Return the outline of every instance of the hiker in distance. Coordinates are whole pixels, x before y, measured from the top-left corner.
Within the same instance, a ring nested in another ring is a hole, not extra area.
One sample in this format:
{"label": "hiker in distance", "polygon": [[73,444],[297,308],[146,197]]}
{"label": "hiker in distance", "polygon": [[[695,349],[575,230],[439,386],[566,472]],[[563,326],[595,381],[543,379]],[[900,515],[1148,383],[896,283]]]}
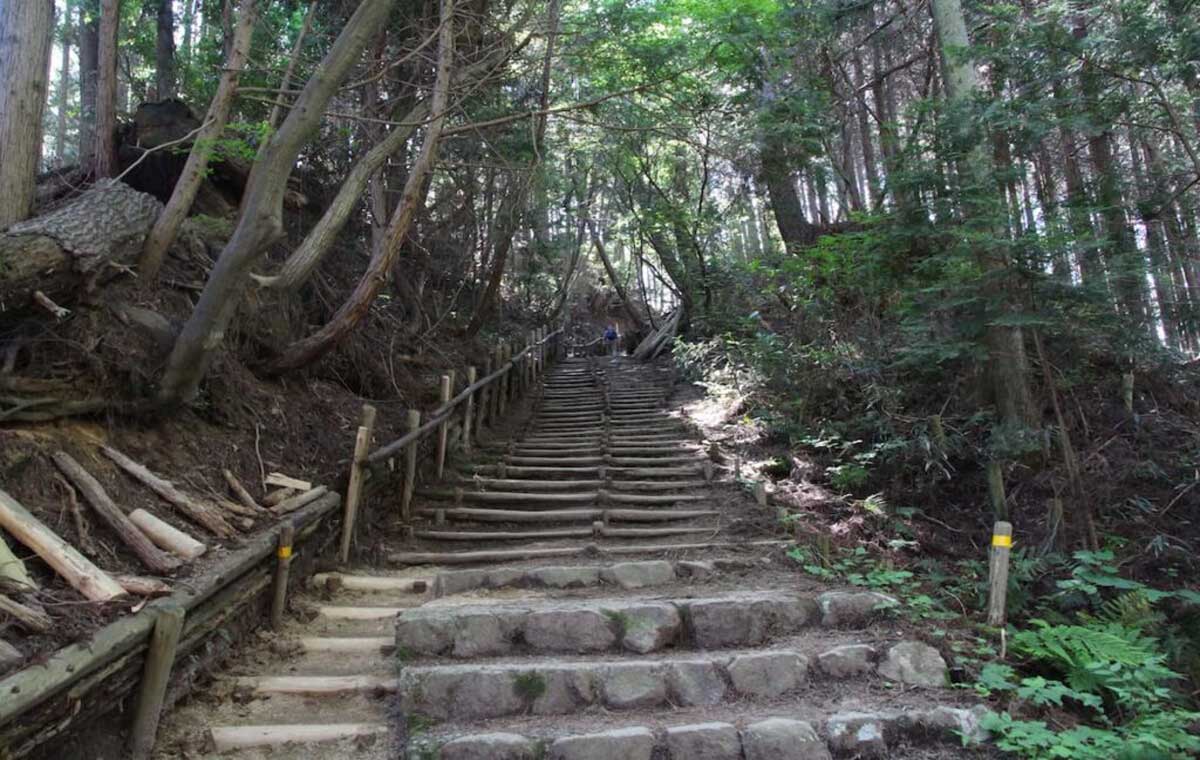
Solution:
{"label": "hiker in distance", "polygon": [[618,352],[619,340],[620,336],[615,324],[610,323],[607,327],[604,333],[604,338],[606,345],[608,355],[612,357],[616,356]]}

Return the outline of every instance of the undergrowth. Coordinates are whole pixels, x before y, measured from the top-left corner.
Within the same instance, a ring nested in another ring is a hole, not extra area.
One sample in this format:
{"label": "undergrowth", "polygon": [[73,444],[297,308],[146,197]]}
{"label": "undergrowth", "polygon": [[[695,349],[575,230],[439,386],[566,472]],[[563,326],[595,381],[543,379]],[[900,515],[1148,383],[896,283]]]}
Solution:
{"label": "undergrowth", "polygon": [[[1022,550],[1013,554],[1006,653],[997,650],[997,633],[971,621],[986,603],[986,568],[982,562],[968,561],[949,566],[925,560],[913,562],[910,570],[876,558],[862,547],[827,550],[797,544],[789,554],[808,575],[890,593],[900,601],[887,611],[921,626],[967,670],[959,685],[992,699],[997,709],[983,721],[1000,749],[1031,760],[1066,758],[1082,760],[1168,760],[1200,754],[1200,714],[1187,690],[1200,674],[1200,593],[1188,590],[1159,590],[1122,576],[1112,550],[1032,557]],[[1030,589],[1046,587],[1047,593],[1033,595]]]}

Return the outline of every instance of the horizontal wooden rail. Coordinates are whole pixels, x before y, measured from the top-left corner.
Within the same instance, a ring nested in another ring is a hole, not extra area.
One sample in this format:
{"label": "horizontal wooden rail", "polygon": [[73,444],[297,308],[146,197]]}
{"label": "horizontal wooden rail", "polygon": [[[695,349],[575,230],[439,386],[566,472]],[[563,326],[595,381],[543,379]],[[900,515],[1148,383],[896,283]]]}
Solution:
{"label": "horizontal wooden rail", "polygon": [[538,342],[528,346],[501,367],[466,388],[449,401],[433,411],[430,419],[416,429],[370,453],[366,458],[368,463],[375,464],[395,455],[410,444],[424,437],[445,422],[457,407],[465,402],[474,393],[493,384],[515,368],[535,349],[546,344],[563,332],[563,328],[559,328]]}
{"label": "horizontal wooden rail", "polygon": [[[38,730],[38,722],[23,716],[43,703],[68,690],[78,699],[89,690],[101,687],[103,676],[118,663],[144,652],[161,610],[178,607],[190,613],[245,579],[250,572],[274,557],[281,527],[276,527],[256,537],[199,577],[188,579],[186,586],[167,597],[151,602],[137,613],[119,619],[102,628],[87,640],[64,647],[40,662],[0,679],[0,746],[7,745],[20,756],[22,747],[31,749],[27,743]],[[289,522],[309,535],[323,519],[334,513],[341,501],[339,494],[331,493],[293,514]],[[185,618],[183,638],[194,646],[199,640],[189,633],[204,621],[189,614]],[[118,704],[120,695],[110,694],[110,701]],[[181,652],[192,648],[181,646]]]}

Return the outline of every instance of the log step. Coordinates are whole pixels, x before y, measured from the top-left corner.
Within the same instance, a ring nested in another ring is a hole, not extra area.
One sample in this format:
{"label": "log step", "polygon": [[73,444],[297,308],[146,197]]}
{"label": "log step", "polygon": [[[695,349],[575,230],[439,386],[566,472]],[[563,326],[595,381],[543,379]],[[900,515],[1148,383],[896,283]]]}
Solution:
{"label": "log step", "polygon": [[319,573],[314,575],[312,580],[315,585],[323,586],[331,579],[347,590],[413,593],[421,593],[425,591],[429,583],[428,579],[414,578],[403,578],[383,576],[367,576],[337,573]]}
{"label": "log step", "polygon": [[[515,502],[556,504],[591,503],[602,502],[606,499],[615,503],[642,504],[668,504],[706,501],[711,497],[706,494],[654,494],[620,493],[604,490],[569,493],[557,493],[502,491],[463,491],[462,498],[466,501],[488,503],[510,503]],[[456,493],[452,491],[425,489],[418,489],[417,494],[423,498],[440,499],[456,499]]]}
{"label": "log step", "polygon": [[366,653],[372,653],[389,654],[395,647],[395,641],[393,637],[304,637],[298,640],[306,652]]}
{"label": "log step", "polygon": [[719,516],[721,512],[710,510],[579,509],[538,511],[495,509],[454,508],[445,510],[429,509],[418,510],[419,515],[435,520],[439,513],[447,520],[483,522],[543,523],[581,521],[592,522],[598,520],[630,522],[666,522]]}
{"label": "log step", "polygon": [[263,747],[277,747],[292,744],[314,744],[372,735],[386,735],[390,728],[385,724],[358,723],[354,724],[298,724],[245,726],[215,726],[210,729],[210,737],[215,751],[221,753],[236,750]]}
{"label": "log step", "polygon": [[319,615],[325,618],[339,620],[356,620],[365,621],[380,620],[393,617],[404,608],[398,607],[335,606],[320,606],[318,610]]}
{"label": "log step", "polygon": [[533,531],[453,531],[421,530],[415,531],[415,537],[420,539],[442,541],[492,541],[515,540],[543,540],[593,537],[598,533],[601,538],[654,538],[685,535],[710,534],[716,529],[712,526],[695,528],[616,528],[601,526],[594,526],[587,529],[564,529]]}
{"label": "log step", "polygon": [[318,696],[328,696],[360,692],[372,693],[385,692],[395,692],[398,687],[398,678],[387,676],[355,675],[353,676],[252,676],[235,678],[235,683],[238,688],[251,690],[256,695],[285,694]]}
{"label": "log step", "polygon": [[716,551],[766,550],[791,546],[791,541],[773,540],[763,540],[743,543],[731,542],[707,542],[675,544],[611,546],[601,546],[596,544],[538,549],[524,549],[506,550],[494,549],[464,552],[396,552],[388,555],[388,561],[395,565],[468,564],[519,561],[531,559],[603,555],[618,556],[669,552],[676,553],[690,551],[709,553]]}

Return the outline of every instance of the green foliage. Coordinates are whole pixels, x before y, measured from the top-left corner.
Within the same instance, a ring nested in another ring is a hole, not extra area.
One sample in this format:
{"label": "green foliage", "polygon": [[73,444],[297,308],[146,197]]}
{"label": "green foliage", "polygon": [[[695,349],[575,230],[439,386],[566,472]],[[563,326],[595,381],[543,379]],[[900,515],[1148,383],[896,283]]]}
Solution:
{"label": "green foliage", "polygon": [[546,677],[535,671],[526,671],[515,676],[513,684],[515,693],[528,704],[532,704],[546,692],[547,684]]}
{"label": "green foliage", "polygon": [[[1182,677],[1167,664],[1173,659],[1187,661],[1181,655],[1198,643],[1170,623],[1154,604],[1184,592],[1161,592],[1120,576],[1111,551],[1075,553],[1072,563],[1063,563],[1069,574],[1056,582],[1060,591],[1049,599],[1071,610],[1086,601],[1094,610],[1078,612],[1077,622],[1054,624],[1036,618],[1010,637],[1012,649],[1036,675],[1019,677],[1014,666],[993,662],[983,666],[974,688],[985,696],[1004,696],[1014,704],[1084,710],[1089,723],[1052,731],[1044,721],[1022,719],[1013,708],[988,718],[984,725],[996,734],[998,747],[1027,758],[1130,758],[1184,758],[1200,751],[1200,738],[1195,731],[1200,714],[1181,707],[1175,690]],[[1105,591],[1116,595],[1104,599]]]}

